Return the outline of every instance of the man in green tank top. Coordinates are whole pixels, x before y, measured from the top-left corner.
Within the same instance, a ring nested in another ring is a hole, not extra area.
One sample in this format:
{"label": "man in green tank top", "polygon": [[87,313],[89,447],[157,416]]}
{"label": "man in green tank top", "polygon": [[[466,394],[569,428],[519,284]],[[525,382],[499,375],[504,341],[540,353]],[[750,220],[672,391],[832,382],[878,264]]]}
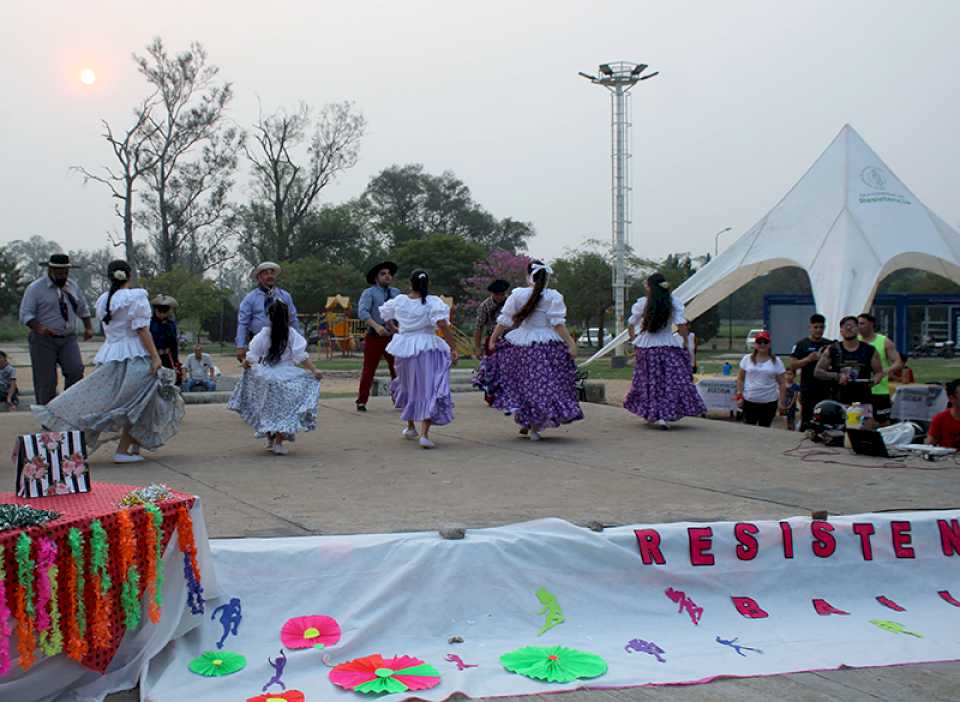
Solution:
{"label": "man in green tank top", "polygon": [[875,329],[876,323],[875,317],[868,313],[858,315],[858,325],[861,340],[873,346],[879,356],[884,372],[883,380],[871,388],[870,404],[872,405],[874,417],[881,426],[889,425],[890,419],[891,401],[889,383],[889,379],[902,368],[903,362],[892,340],[882,334],[877,333]]}

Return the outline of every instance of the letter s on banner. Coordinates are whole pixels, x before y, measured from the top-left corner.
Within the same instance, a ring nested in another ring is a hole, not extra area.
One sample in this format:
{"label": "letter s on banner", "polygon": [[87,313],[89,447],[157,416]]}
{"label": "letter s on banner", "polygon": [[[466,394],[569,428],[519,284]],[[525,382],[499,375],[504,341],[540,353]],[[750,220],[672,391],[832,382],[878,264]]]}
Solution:
{"label": "letter s on banner", "polygon": [[754,599],[749,597],[744,597],[730,596],[734,606],[741,615],[747,618],[758,619],[766,618],[770,615],[766,611],[762,609]]}
{"label": "letter s on banner", "polygon": [[812,549],[815,556],[822,558],[827,558],[833,555],[836,549],[836,540],[832,533],[835,528],[828,522],[817,520],[810,523],[811,533],[814,538]]}
{"label": "letter s on banner", "polygon": [[665,565],[665,559],[660,549],[661,537],[659,533],[654,529],[636,529],[635,533],[641,558],[644,565],[650,565],[653,563],[660,565]]}
{"label": "letter s on banner", "polygon": [[758,552],[758,542],[755,536],[759,531],[759,527],[751,523],[737,523],[734,529],[735,537],[738,542],[736,549],[736,554],[738,559],[744,561],[754,559]]}

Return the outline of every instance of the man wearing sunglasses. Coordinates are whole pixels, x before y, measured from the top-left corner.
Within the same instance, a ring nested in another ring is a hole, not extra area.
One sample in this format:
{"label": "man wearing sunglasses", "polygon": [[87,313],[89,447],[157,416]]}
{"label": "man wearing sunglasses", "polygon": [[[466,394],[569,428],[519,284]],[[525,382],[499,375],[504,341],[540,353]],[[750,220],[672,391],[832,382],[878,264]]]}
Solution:
{"label": "man wearing sunglasses", "polygon": [[88,304],[76,283],[69,279],[70,261],[66,254],[52,254],[49,259],[46,275],[32,282],[27,288],[20,305],[19,316],[20,322],[31,329],[28,338],[36,404],[45,405],[57,395],[57,367],[63,372],[65,389],[82,379],[84,370],[76,333],[77,319],[83,322],[85,342],[93,337],[93,331]]}
{"label": "man wearing sunglasses", "polygon": [[815,369],[815,375],[818,379],[835,382],[837,386],[835,399],[841,403],[848,405],[858,402],[865,404],[870,402],[872,385],[879,383],[884,377],[884,370],[879,356],[872,345],[859,340],[859,329],[857,317],[851,315],[843,318],[840,323],[840,332],[841,340],[830,346],[821,356]]}

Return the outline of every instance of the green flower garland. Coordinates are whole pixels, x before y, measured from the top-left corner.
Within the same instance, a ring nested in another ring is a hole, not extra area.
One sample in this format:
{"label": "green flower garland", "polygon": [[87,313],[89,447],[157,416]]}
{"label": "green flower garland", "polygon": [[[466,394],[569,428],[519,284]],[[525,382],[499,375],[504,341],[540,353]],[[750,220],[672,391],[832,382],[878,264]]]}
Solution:
{"label": "green flower garland", "polygon": [[135,566],[131,565],[128,570],[127,579],[122,583],[121,596],[121,601],[125,617],[125,626],[128,631],[133,630],[139,627],[141,619],[141,605],[139,597],[139,587],[140,577]]}
{"label": "green flower garland", "polygon": [[85,584],[83,554],[84,546],[83,533],[76,527],[69,529],[68,540],[72,559],[75,565],[76,577],[76,619],[79,636],[84,637],[86,633],[86,615],[84,590]]}
{"label": "green flower garland", "polygon": [[34,600],[34,578],[36,563],[31,557],[31,538],[25,533],[21,533],[18,538],[15,549],[15,555],[18,566],[18,581],[24,591],[25,599],[25,612],[30,619],[34,619],[36,615]]}
{"label": "green flower garland", "polygon": [[155,558],[156,568],[154,592],[154,602],[157,609],[162,608],[163,604],[164,567],[163,562],[163,532],[162,527],[163,521],[163,517],[162,513],[155,503],[148,503],[143,506],[152,520],[152,524],[155,534]]}
{"label": "green flower garland", "polygon": [[90,558],[91,562],[91,576],[100,578],[100,593],[105,597],[111,586],[111,581],[107,566],[108,550],[109,546],[106,532],[99,520],[94,520],[91,524]]}
{"label": "green flower garland", "polygon": [[58,596],[58,567],[54,565],[49,569],[50,595],[50,629],[40,633],[40,647],[46,656],[51,656],[62,653],[64,640],[60,625],[60,614]]}

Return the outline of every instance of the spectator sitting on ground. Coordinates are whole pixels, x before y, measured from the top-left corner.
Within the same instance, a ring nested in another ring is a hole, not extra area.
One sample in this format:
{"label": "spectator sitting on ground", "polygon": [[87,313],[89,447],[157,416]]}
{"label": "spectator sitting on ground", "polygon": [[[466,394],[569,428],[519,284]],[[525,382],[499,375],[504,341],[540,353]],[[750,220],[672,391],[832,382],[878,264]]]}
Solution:
{"label": "spectator sitting on ground", "polygon": [[184,384],[185,392],[200,391],[216,391],[215,372],[215,367],[209,354],[203,352],[203,347],[199,343],[195,345],[193,354],[187,359],[187,378]]}
{"label": "spectator sitting on ground", "polygon": [[6,353],[0,350],[0,403],[10,411],[15,411],[19,403],[19,397],[16,379],[16,369],[10,364]]}
{"label": "spectator sitting on ground", "polygon": [[946,384],[946,391],[949,403],[947,408],[933,416],[925,443],[949,448],[960,449],[960,379],[956,379]]}

